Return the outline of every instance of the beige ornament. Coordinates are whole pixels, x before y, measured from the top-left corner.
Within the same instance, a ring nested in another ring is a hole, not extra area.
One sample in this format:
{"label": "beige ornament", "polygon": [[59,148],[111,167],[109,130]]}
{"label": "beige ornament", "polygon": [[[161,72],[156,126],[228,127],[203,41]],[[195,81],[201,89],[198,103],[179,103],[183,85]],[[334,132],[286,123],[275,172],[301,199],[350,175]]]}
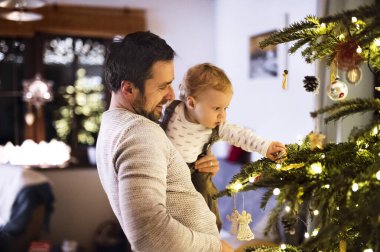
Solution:
{"label": "beige ornament", "polygon": [[231,222],[231,226],[230,233],[234,235],[237,235],[238,233],[239,222],[238,221],[240,215],[237,209],[235,208],[234,208],[231,214],[232,215],[227,215],[227,220]]}
{"label": "beige ornament", "polygon": [[326,136],[325,135],[314,132],[311,132],[308,136],[310,142],[311,150],[313,150],[317,148],[322,150],[323,148],[323,143]]}
{"label": "beige ornament", "polygon": [[360,68],[356,66],[350,69],[346,72],[346,79],[348,82],[349,83],[354,85],[358,84],[361,80],[362,76],[362,72]]}
{"label": "beige ornament", "polygon": [[241,215],[239,215],[238,220],[239,225],[237,239],[241,241],[246,241],[254,239],[254,235],[252,231],[249,226],[249,223],[252,221],[251,214],[248,213],[244,210],[243,210]]}
{"label": "beige ornament", "polygon": [[287,89],[287,82],[288,72],[289,74],[288,70],[284,70],[283,74],[282,89],[285,90]]}
{"label": "beige ornament", "polygon": [[339,243],[339,252],[346,252],[347,248],[347,242],[344,240],[340,240]]}

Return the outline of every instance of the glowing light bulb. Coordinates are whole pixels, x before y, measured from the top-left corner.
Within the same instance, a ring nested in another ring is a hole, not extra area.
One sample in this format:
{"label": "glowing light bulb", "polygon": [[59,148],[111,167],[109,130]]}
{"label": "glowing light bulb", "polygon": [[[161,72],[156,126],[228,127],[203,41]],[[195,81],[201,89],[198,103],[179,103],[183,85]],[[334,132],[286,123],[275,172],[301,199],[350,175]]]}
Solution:
{"label": "glowing light bulb", "polygon": [[319,231],[318,229],[314,229],[311,235],[312,236],[317,236]]}
{"label": "glowing light bulb", "polygon": [[276,168],[278,171],[281,167],[281,164],[277,163],[279,164],[276,164]]}
{"label": "glowing light bulb", "polygon": [[286,245],[285,244],[281,244],[280,247],[282,250],[286,249]]}
{"label": "glowing light bulb", "polygon": [[356,17],[352,17],[351,21],[352,19],[352,23],[356,23],[357,22],[357,18]]}
{"label": "glowing light bulb", "polygon": [[376,174],[377,181],[378,180],[380,180],[380,169]]}
{"label": "glowing light bulb", "polygon": [[362,49],[359,45],[356,50],[356,51],[358,54],[362,53]]}
{"label": "glowing light bulb", "polygon": [[291,208],[288,206],[286,206],[285,209],[286,212],[290,212]]}
{"label": "glowing light bulb", "polygon": [[374,135],[377,135],[378,133],[378,128],[376,127],[374,127],[372,131],[373,136]]}
{"label": "glowing light bulb", "polygon": [[253,183],[255,180],[255,178],[250,176],[248,179],[250,183]]}
{"label": "glowing light bulb", "polygon": [[372,252],[374,251],[370,248],[363,250],[363,252]]}
{"label": "glowing light bulb", "polygon": [[335,208],[337,209],[336,210],[340,211],[338,210],[340,210],[339,206]]}
{"label": "glowing light bulb", "polygon": [[380,39],[376,38],[374,41],[375,45],[380,47]]}
{"label": "glowing light bulb", "polygon": [[243,187],[241,183],[237,183],[234,188],[235,188],[236,191],[238,191]]}
{"label": "glowing light bulb", "polygon": [[278,195],[280,194],[280,189],[279,188],[275,188],[273,191],[273,195],[277,196]]}
{"label": "glowing light bulb", "polygon": [[321,23],[320,27],[321,25],[321,28],[326,28],[326,24],[325,23]]}
{"label": "glowing light bulb", "polygon": [[319,213],[319,211],[318,210],[314,210],[313,213],[316,217]]}
{"label": "glowing light bulb", "polygon": [[307,232],[305,232],[304,236],[306,239],[310,237],[310,234]]}
{"label": "glowing light bulb", "polygon": [[360,186],[356,183],[355,182],[352,186],[352,191],[354,192],[358,191],[359,187]]}
{"label": "glowing light bulb", "polygon": [[34,123],[35,119],[35,117],[33,113],[31,112],[27,112],[25,115],[25,120],[26,124],[30,126],[31,125]]}
{"label": "glowing light bulb", "polygon": [[321,157],[323,160],[325,158],[325,154],[322,154]]}
{"label": "glowing light bulb", "polygon": [[321,163],[317,162],[312,164],[311,163],[311,167],[310,165],[313,174],[318,174],[322,173],[322,167]]}
{"label": "glowing light bulb", "polygon": [[331,187],[329,186],[331,185],[327,184],[323,186],[324,188],[329,189]]}

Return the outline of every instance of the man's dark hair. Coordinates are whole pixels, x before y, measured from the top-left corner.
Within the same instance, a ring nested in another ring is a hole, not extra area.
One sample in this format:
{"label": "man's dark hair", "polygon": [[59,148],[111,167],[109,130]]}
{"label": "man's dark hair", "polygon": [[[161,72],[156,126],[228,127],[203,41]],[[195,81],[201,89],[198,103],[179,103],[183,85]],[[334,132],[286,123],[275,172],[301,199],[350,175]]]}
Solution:
{"label": "man's dark hair", "polygon": [[131,82],[142,92],[144,92],[144,84],[147,79],[151,78],[153,64],[159,61],[168,61],[173,60],[175,53],[173,49],[163,39],[149,31],[141,31],[126,35],[122,40],[114,41],[109,48],[107,58],[105,62],[105,81],[109,88],[115,92],[119,90],[121,86],[121,81],[126,80]]}

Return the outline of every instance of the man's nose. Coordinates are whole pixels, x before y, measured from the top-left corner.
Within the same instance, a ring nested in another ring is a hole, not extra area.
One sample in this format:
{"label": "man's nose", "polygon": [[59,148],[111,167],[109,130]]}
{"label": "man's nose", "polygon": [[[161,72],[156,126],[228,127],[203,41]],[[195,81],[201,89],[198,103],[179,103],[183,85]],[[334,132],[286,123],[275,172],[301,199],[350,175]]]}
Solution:
{"label": "man's nose", "polygon": [[170,100],[174,100],[175,99],[175,95],[174,90],[171,84],[170,86],[169,84],[168,88],[168,92],[166,96],[166,99]]}

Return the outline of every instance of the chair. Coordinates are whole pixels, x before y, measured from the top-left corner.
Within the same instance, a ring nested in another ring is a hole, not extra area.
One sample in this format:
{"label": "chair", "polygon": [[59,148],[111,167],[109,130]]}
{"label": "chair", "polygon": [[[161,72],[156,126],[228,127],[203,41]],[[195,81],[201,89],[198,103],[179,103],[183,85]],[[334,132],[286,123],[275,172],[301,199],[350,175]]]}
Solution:
{"label": "chair", "polygon": [[[9,217],[0,227],[0,252],[21,252],[28,251],[31,242],[37,240],[44,229],[48,227],[49,219],[53,209],[54,196],[49,182],[40,179],[35,183],[30,180],[30,175],[35,176],[39,176],[33,171],[25,172],[14,167],[12,172],[5,172],[4,168],[0,166],[0,171],[4,177],[6,174],[8,182],[4,182],[5,180],[0,180],[1,185],[0,190],[1,198],[6,198],[13,202],[10,209]],[[2,206],[0,206],[0,211],[3,223],[5,219],[4,216],[7,216],[6,202],[2,200]],[[13,189],[20,186],[20,190]],[[20,183],[16,183],[15,180],[20,180]],[[16,196],[9,195],[14,192]]]}

